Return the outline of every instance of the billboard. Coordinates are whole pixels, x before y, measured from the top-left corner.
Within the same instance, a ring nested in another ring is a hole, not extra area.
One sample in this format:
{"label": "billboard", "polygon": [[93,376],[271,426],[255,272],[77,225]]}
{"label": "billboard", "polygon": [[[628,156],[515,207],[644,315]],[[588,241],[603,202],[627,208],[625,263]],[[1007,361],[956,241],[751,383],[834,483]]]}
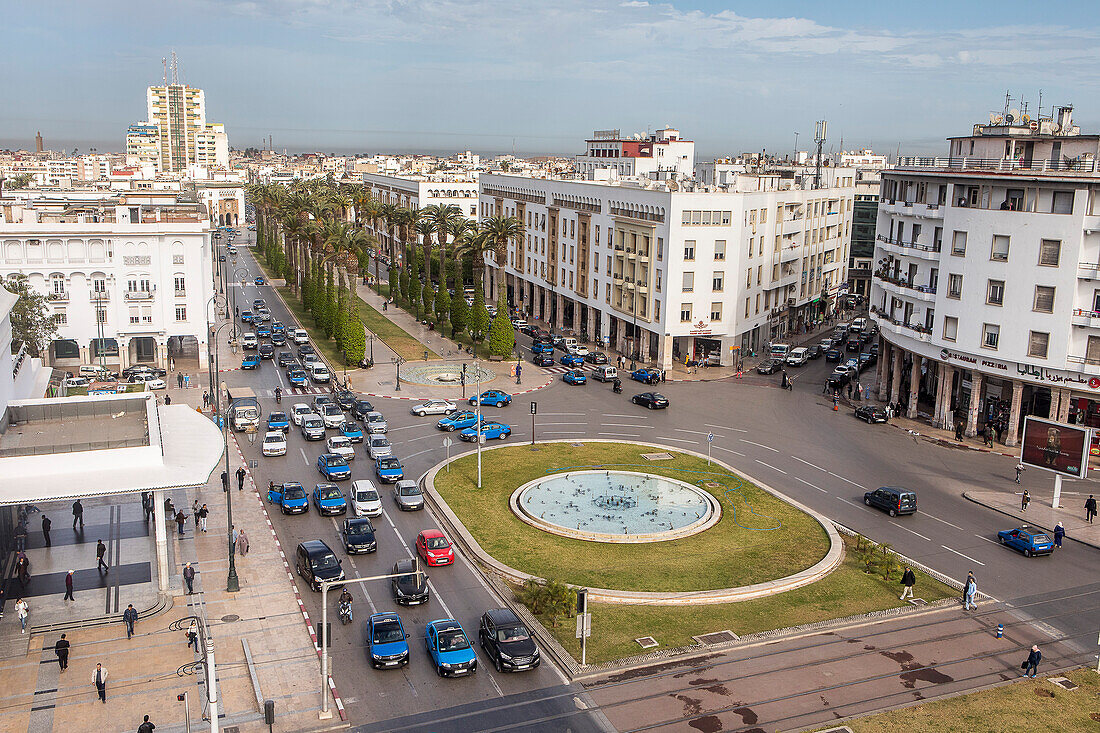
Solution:
{"label": "billboard", "polygon": [[1066,424],[1029,416],[1025,419],[1020,462],[1025,465],[1057,473],[1074,478],[1084,478],[1086,474],[1090,440],[1090,429],[1082,426]]}

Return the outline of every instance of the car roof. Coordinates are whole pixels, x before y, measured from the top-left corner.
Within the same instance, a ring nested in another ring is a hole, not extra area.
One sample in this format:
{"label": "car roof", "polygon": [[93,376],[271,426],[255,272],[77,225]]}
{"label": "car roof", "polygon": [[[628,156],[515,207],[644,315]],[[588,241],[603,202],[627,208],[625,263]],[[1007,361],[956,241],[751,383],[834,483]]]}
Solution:
{"label": "car roof", "polygon": [[394,565],[395,570],[402,573],[411,571],[415,569],[415,564],[412,558],[403,558],[396,561]]}
{"label": "car roof", "polygon": [[426,539],[440,537],[445,537],[441,531],[437,529],[427,529],[421,531],[420,535]]}
{"label": "car roof", "polygon": [[319,553],[326,552],[332,553],[331,550],[323,540],[315,539],[305,541],[299,544],[299,547],[306,551],[308,555],[312,556]]}
{"label": "car roof", "polygon": [[487,610],[484,615],[488,617],[495,625],[517,624],[522,622],[512,610],[507,608],[500,608]]}
{"label": "car roof", "polygon": [[442,618],[429,621],[427,625],[433,627],[437,632],[446,631],[464,631],[457,620],[450,618]]}

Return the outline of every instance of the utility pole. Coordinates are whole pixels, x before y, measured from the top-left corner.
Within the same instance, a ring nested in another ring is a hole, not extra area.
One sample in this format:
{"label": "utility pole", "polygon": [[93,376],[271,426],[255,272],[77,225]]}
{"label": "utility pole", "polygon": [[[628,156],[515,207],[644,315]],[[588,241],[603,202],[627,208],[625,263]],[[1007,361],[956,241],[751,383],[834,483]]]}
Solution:
{"label": "utility pole", "polygon": [[480,371],[476,359],[474,365],[477,388],[475,395],[476,415],[477,422],[476,427],[477,463],[477,488],[482,489],[482,457],[481,453],[482,435],[482,411],[480,381]]}
{"label": "utility pole", "polygon": [[816,164],[814,188],[819,190],[821,187],[822,149],[827,135],[827,123],[824,119],[815,123],[815,142],[817,146],[816,159]]}

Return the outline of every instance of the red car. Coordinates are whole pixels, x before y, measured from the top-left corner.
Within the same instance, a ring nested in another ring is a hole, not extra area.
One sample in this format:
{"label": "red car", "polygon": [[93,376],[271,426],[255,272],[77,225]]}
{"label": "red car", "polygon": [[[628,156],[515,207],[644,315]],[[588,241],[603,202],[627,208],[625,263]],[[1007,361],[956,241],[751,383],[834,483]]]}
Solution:
{"label": "red car", "polygon": [[453,564],[454,560],[454,553],[451,543],[439,529],[429,529],[419,533],[416,540],[416,550],[419,556],[424,559],[428,566],[437,566]]}

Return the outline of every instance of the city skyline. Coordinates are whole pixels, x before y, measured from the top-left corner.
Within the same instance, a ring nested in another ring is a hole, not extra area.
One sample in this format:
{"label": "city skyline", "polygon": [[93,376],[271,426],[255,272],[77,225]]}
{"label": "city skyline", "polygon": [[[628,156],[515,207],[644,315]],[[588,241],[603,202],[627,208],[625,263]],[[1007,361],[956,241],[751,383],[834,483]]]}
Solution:
{"label": "city skyline", "polygon": [[163,81],[161,59],[177,52],[181,82],[206,90],[212,117],[224,122],[236,148],[257,147],[271,134],[275,150],[336,152],[475,151],[570,155],[593,129],[618,128],[633,134],[671,124],[696,141],[701,159],[762,148],[780,155],[811,146],[815,119],[830,120],[829,149],[873,147],[880,153],[941,153],[946,135],[959,134],[1003,106],[1006,89],[1034,113],[1042,89],[1044,106],[1075,103],[1083,130],[1100,128],[1100,113],[1086,104],[1099,85],[1095,66],[1100,11],[1084,3],[1073,3],[1075,24],[1014,25],[1031,6],[1018,2],[978,3],[969,16],[961,16],[945,2],[926,3],[919,8],[869,8],[853,1],[821,7],[801,0],[785,4],[780,18],[763,2],[742,2],[731,8],[706,0],[666,3],[613,0],[535,6],[488,0],[341,3],[316,0],[274,0],[270,2],[187,3],[188,17],[177,17],[173,6],[154,4],[139,20],[124,16],[121,2],[92,7],[47,1],[11,14],[12,40],[4,52],[10,67],[24,70],[5,79],[9,98],[26,100],[0,115],[0,147],[33,149],[36,130],[54,150],[123,151],[125,126],[143,113],[143,88]]}

